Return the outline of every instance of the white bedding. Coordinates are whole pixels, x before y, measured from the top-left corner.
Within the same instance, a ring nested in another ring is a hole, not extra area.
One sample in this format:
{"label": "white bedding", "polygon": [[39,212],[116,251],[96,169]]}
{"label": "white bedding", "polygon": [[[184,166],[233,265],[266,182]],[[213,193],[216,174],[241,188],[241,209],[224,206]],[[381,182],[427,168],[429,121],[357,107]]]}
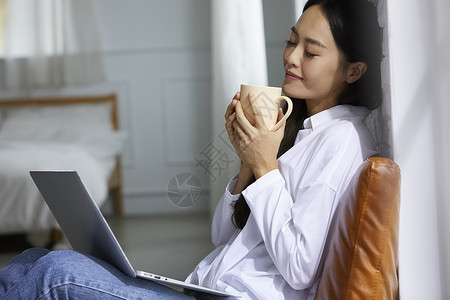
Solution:
{"label": "white bedding", "polygon": [[115,163],[115,156],[122,151],[125,134],[121,132],[116,132],[111,128],[109,107],[103,105],[81,105],[75,109],[54,108],[50,107],[37,109],[12,109],[8,111],[2,111],[0,118],[0,234],[10,233],[37,232],[48,230],[55,227],[56,223],[29,174],[29,170],[45,170],[54,169],[77,170],[93,198],[100,207],[107,198],[107,182]]}
{"label": "white bedding", "polygon": [[2,142],[0,146],[0,197],[1,201],[0,218],[0,233],[39,231],[53,228],[56,224],[49,210],[36,187],[29,174],[30,169],[37,170],[54,169],[77,170],[96,203],[101,207],[107,196],[107,187],[108,171],[91,154],[79,147],[72,145],[34,143]]}

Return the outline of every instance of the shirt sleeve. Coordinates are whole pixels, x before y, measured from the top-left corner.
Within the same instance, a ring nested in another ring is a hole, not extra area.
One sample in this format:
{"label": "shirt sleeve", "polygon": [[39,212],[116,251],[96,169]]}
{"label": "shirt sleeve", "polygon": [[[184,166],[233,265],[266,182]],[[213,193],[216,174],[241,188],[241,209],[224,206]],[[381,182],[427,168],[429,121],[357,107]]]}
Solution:
{"label": "shirt sleeve", "polygon": [[[314,281],[331,219],[338,202],[335,191],[323,183],[316,181],[309,186],[298,189],[293,196],[286,190],[284,179],[278,169],[270,172],[260,178],[246,189],[243,194],[251,210],[251,215],[255,220],[269,254],[277,268],[286,281],[295,289],[304,289],[309,287]],[[292,197],[296,199],[295,204]]]}
{"label": "shirt sleeve", "polygon": [[215,212],[213,218],[211,232],[212,242],[215,247],[217,247],[223,244],[227,243],[233,234],[237,229],[232,222],[233,207],[232,206],[233,202],[239,199],[240,195],[241,194],[233,195],[231,193],[235,185],[237,180],[237,175],[229,183],[226,188],[225,192],[217,204]]}

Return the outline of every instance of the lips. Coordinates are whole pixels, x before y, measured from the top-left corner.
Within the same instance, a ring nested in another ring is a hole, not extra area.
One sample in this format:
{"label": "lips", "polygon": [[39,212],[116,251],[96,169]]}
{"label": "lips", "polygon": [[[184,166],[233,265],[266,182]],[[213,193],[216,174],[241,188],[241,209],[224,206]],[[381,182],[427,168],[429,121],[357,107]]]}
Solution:
{"label": "lips", "polygon": [[299,76],[289,71],[286,71],[285,75],[285,79],[286,78],[293,80],[301,80],[303,79]]}

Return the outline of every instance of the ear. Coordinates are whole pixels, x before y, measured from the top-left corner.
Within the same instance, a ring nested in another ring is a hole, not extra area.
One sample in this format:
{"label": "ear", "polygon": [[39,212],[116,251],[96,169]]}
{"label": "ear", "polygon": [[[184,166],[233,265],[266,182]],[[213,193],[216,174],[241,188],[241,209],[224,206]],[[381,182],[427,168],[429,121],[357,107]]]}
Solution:
{"label": "ear", "polygon": [[367,64],[363,62],[355,62],[350,64],[348,67],[347,72],[346,82],[350,84],[355,82],[361,78],[365,73],[367,69]]}

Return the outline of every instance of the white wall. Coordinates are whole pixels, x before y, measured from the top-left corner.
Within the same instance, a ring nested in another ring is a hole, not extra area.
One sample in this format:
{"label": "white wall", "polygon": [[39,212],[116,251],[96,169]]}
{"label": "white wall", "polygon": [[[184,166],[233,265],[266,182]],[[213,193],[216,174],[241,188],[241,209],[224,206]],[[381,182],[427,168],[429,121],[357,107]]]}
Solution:
{"label": "white wall", "polygon": [[210,139],[211,134],[209,124],[210,99],[209,0],[170,0],[166,1],[132,0],[128,1],[108,0],[96,0],[108,82],[120,86],[123,91],[120,96],[121,106],[121,120],[128,120],[120,125],[129,132],[130,137],[124,162],[124,179],[125,213],[183,212],[184,210],[176,207],[169,202],[167,195],[167,186],[172,177],[183,172],[193,173],[203,182],[204,191],[202,199],[191,210],[198,211],[207,210],[207,186],[200,169],[196,168],[194,158]]}

